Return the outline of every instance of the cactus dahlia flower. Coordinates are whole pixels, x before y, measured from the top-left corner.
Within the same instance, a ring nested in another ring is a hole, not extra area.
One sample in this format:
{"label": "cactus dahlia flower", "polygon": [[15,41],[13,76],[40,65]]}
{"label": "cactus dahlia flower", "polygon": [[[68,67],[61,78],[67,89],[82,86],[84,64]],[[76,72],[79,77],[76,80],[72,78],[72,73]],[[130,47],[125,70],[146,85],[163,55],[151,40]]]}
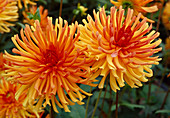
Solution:
{"label": "cactus dahlia flower", "polygon": [[127,16],[124,16],[124,10],[121,6],[118,10],[113,7],[111,7],[110,11],[110,15],[106,15],[104,8],[100,9],[100,12],[94,12],[94,21],[90,15],[87,16],[87,22],[84,18],[83,22],[85,26],[81,25],[79,26],[81,34],[80,32],[79,42],[75,45],[80,48],[88,48],[88,51],[84,51],[87,56],[97,58],[91,69],[94,73],[95,77],[99,75],[103,76],[98,87],[102,89],[107,75],[110,74],[110,85],[113,91],[115,92],[125,85],[124,82],[125,82],[133,88],[135,87],[142,86],[142,82],[148,81],[146,77],[152,77],[153,73],[151,68],[152,64],[159,64],[158,60],[162,60],[156,56],[151,56],[161,50],[162,48],[155,48],[161,43],[161,39],[154,41],[154,39],[158,37],[160,33],[150,30],[152,29],[152,25],[149,26],[145,18],[141,21],[139,21],[141,14],[132,17],[133,11],[132,9],[128,9]]}
{"label": "cactus dahlia flower", "polygon": [[[154,0],[118,0],[117,2],[112,0],[110,0],[111,3],[118,7],[121,6],[126,9],[126,8],[130,8],[134,10],[133,15],[138,15],[138,13],[148,13],[156,12],[158,9],[156,5],[148,7],[146,7],[147,4],[153,1]],[[150,19],[146,18],[148,22],[150,22],[154,23],[154,21]],[[145,18],[142,14],[141,15],[142,20],[144,18]]]}
{"label": "cactus dahlia flower", "polygon": [[[43,31],[47,30],[46,29],[47,21],[48,10],[46,9],[44,10],[43,6],[39,6],[39,10],[40,20],[40,24]],[[31,15],[35,15],[37,11],[37,6],[32,6],[31,8],[30,6],[29,12],[25,12],[24,10],[23,15],[25,18],[24,22],[29,24],[32,25],[34,24],[35,20],[34,18],[29,18],[27,13],[30,13]]]}
{"label": "cactus dahlia flower", "polygon": [[[21,40],[17,34],[11,39],[17,48],[13,48],[13,52],[19,55],[12,55],[6,52],[5,58],[10,61],[15,66],[4,65],[9,69],[6,76],[13,76],[8,80],[13,80],[18,82],[22,85],[16,94],[17,99],[25,89],[28,89],[27,99],[26,97],[25,101],[25,105],[36,99],[38,101],[37,105],[41,106],[42,102],[44,107],[48,104],[48,105],[52,106],[55,112],[58,112],[56,105],[63,109],[67,112],[69,112],[68,105],[74,105],[74,101],[81,105],[83,104],[82,99],[87,95],[92,95],[79,88],[78,83],[94,86],[96,86],[90,82],[96,81],[90,79],[90,69],[89,65],[93,60],[86,57],[83,52],[87,49],[79,49],[75,48],[74,44],[78,39],[80,33],[77,29],[78,23],[73,24],[69,26],[66,20],[63,24],[62,18],[56,19],[55,27],[53,27],[52,18],[48,18],[48,22],[46,28],[46,32],[42,31],[40,24],[38,20],[35,21],[35,25],[32,31],[28,25],[26,25],[26,28],[21,30]],[[77,35],[74,35],[76,31],[77,31]]]}
{"label": "cactus dahlia flower", "polygon": [[[24,105],[23,107],[23,103],[26,97],[26,92],[21,95],[18,99],[17,101],[15,98],[15,94],[20,87],[20,85],[16,84],[12,84],[11,82],[7,82],[6,80],[2,78],[2,80],[0,77],[0,118],[8,118],[6,117],[13,118],[18,118],[35,117],[39,117],[38,112],[33,107],[33,109],[29,106],[25,107]],[[36,114],[37,116],[34,115]]]}
{"label": "cactus dahlia flower", "polygon": [[17,1],[15,0],[0,0],[0,33],[6,32],[10,32],[9,26],[13,26],[15,25],[11,22],[13,22],[17,21],[18,15],[18,8],[16,4],[17,4]]}

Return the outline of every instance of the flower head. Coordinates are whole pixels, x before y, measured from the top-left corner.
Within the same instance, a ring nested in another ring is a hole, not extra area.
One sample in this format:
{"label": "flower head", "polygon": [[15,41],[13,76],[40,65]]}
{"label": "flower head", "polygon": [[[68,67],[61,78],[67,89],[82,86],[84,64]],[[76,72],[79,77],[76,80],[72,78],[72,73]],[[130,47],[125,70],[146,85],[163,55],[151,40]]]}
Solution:
{"label": "flower head", "polygon": [[[47,30],[46,29],[47,21],[48,10],[46,9],[44,10],[43,6],[39,6],[39,11],[37,11],[37,6],[32,6],[31,8],[30,6],[29,12],[25,12],[24,10],[23,15],[25,17],[25,21],[24,22],[29,24],[32,25],[34,24],[36,19],[38,19],[35,17],[40,17],[39,21],[40,19],[40,24],[43,31]],[[29,15],[33,17],[31,19],[29,16]],[[38,14],[41,16],[36,16]],[[40,13],[37,13],[38,12]]]}
{"label": "flower head", "polygon": [[167,2],[164,9],[162,17],[162,22],[167,30],[170,30],[170,11],[169,13],[170,9],[170,2]]}
{"label": "flower head", "polygon": [[[22,85],[20,89],[16,94],[17,99],[23,90],[28,88],[27,98],[25,99],[25,103],[29,103],[37,98],[38,102],[36,108],[37,110],[42,103],[44,101],[43,107],[44,106],[52,104],[54,111],[58,112],[56,105],[57,104],[60,108],[64,108],[65,111],[68,112],[70,111],[67,105],[74,105],[74,101],[81,105],[83,104],[82,100],[85,96],[81,94],[92,95],[87,93],[78,87],[77,83],[85,84],[87,85],[96,86],[90,82],[96,81],[90,79],[90,69],[89,65],[92,61],[92,59],[88,59],[83,53],[84,49],[79,49],[75,48],[74,44],[78,39],[80,33],[77,29],[78,23],[73,24],[69,27],[67,21],[63,22],[62,18],[56,19],[55,27],[53,27],[52,18],[48,18],[48,22],[46,28],[46,32],[42,31],[40,24],[38,20],[35,21],[35,25],[33,28],[33,32],[27,24],[26,28],[21,30],[21,35],[22,41],[17,34],[12,39],[13,42],[18,49],[13,48],[13,52],[20,55],[20,56],[15,55],[11,55],[6,52],[5,58],[11,61],[14,66],[10,66],[6,65],[7,68],[11,70],[11,73],[8,69],[8,75],[12,76],[11,80],[17,81]],[[77,35],[74,35],[76,31],[77,31]]]}
{"label": "flower head", "polygon": [[110,15],[106,15],[104,8],[100,9],[100,12],[93,12],[94,14],[95,22],[90,15],[86,16],[88,21],[83,20],[84,26],[80,25],[79,27],[81,33],[79,38],[80,42],[76,43],[77,47],[82,48],[88,47],[88,51],[85,52],[85,54],[96,59],[91,69],[94,73],[95,77],[99,75],[103,76],[99,84],[99,88],[103,88],[104,83],[107,76],[110,72],[110,85],[113,91],[120,90],[119,86],[122,87],[125,85],[124,82],[128,83],[132,88],[142,86],[141,82],[145,82],[147,81],[146,77],[150,77],[154,75],[151,69],[150,69],[152,64],[159,64],[158,61],[162,59],[155,57],[151,57],[153,54],[161,50],[161,48],[153,49],[161,43],[161,39],[154,42],[152,41],[159,36],[159,33],[154,31],[148,32],[152,29],[152,25],[149,26],[145,17],[141,22],[139,21],[141,14],[132,17],[133,11],[132,9],[128,9],[127,16],[124,16],[124,9],[120,6],[119,10],[115,9],[115,7],[111,7],[110,11]]}
{"label": "flower head", "polygon": [[[138,13],[147,13],[147,12],[151,13],[152,12],[156,12],[158,9],[156,5],[150,7],[146,7],[146,5],[152,1],[154,0],[119,0],[116,2],[112,0],[110,0],[111,3],[118,7],[121,6],[123,6],[124,9],[130,8],[134,10],[133,15],[138,15]],[[148,21],[153,23],[154,21],[150,19],[147,18],[147,22]],[[143,19],[145,17],[141,14],[141,18]]]}
{"label": "flower head", "polygon": [[17,21],[18,15],[18,7],[16,6],[17,2],[16,0],[0,0],[0,33],[6,32],[10,32],[9,26],[15,26],[13,25],[15,24],[11,23]]}
{"label": "flower head", "polygon": [[28,9],[28,5],[27,7],[28,4],[32,5],[36,5],[36,3],[32,1],[39,1],[37,0],[18,0],[18,6],[21,10],[23,8],[22,3],[23,2],[25,8]]}
{"label": "flower head", "polygon": [[[23,106],[23,103],[26,97],[26,95],[24,92],[18,99],[17,101],[15,98],[15,94],[20,87],[20,85],[16,84],[12,84],[11,82],[7,82],[6,80],[2,78],[2,80],[0,77],[0,116],[1,118],[5,118],[10,117],[8,118],[13,118],[20,117],[18,118],[24,117],[22,118],[27,117],[35,117],[34,111],[36,114],[36,111],[35,111],[28,106],[26,107]],[[37,113],[37,117],[39,116]]]}

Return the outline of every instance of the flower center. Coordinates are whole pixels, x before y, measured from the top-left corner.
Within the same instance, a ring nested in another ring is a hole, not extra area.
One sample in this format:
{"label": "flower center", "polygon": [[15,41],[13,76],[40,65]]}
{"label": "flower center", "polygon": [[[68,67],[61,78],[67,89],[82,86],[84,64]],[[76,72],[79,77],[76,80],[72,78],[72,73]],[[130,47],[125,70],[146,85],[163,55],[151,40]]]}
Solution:
{"label": "flower center", "polygon": [[13,92],[8,91],[8,92],[2,95],[1,94],[0,96],[2,96],[2,100],[6,102],[4,103],[14,103],[15,101],[15,96]]}
{"label": "flower center", "polygon": [[57,62],[58,64],[59,59],[59,55],[57,49],[53,46],[55,45],[50,45],[48,50],[47,48],[44,54],[43,52],[43,58],[44,56],[43,60],[44,64],[48,64],[50,66],[56,66]]}
{"label": "flower center", "polygon": [[125,30],[125,26],[121,27],[123,28],[119,28],[121,29],[119,30],[117,35],[115,37],[115,44],[120,47],[125,47],[130,44],[129,43],[129,42],[132,37],[134,33],[132,31],[130,26],[128,26]]}

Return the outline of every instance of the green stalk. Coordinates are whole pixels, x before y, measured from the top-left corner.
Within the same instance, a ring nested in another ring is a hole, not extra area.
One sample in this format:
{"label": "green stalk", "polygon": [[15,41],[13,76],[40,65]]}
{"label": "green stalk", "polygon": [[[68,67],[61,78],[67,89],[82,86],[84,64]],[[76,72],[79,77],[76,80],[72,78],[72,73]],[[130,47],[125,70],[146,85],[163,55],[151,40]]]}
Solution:
{"label": "green stalk", "polygon": [[[90,96],[89,95],[86,105],[86,111],[85,118],[87,118],[87,117],[88,108],[90,100]],[[92,91],[92,86],[90,89],[90,94]]]}
{"label": "green stalk", "polygon": [[54,118],[54,112],[53,107],[51,102],[50,101],[51,105],[49,110],[50,118]]}
{"label": "green stalk", "polygon": [[94,117],[98,104],[102,91],[102,90],[101,88],[97,99],[97,100],[95,104],[95,109],[94,107],[93,113],[91,118],[95,118]]}
{"label": "green stalk", "polygon": [[118,90],[116,93],[116,109],[115,114],[115,118],[118,118]]}
{"label": "green stalk", "polygon": [[100,118],[102,115],[102,113],[104,105],[105,98],[107,90],[108,82],[108,78],[106,81],[106,86],[104,96],[102,103],[101,110],[99,117]]}
{"label": "green stalk", "polygon": [[62,8],[63,0],[61,0],[60,3],[60,7],[59,16],[61,17],[62,12]]}

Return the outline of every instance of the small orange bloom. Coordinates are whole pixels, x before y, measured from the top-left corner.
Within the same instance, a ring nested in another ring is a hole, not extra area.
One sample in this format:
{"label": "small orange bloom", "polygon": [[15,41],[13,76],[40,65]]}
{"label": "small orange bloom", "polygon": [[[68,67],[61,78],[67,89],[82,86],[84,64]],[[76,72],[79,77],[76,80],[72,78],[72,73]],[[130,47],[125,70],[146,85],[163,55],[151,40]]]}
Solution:
{"label": "small orange bloom", "polygon": [[[36,111],[32,108],[28,106],[27,107],[23,106],[23,103],[26,97],[26,93],[23,93],[18,99],[17,101],[15,98],[15,94],[20,87],[20,85],[14,84],[10,83],[12,82],[8,82],[5,80],[0,78],[0,118],[5,118],[9,117],[10,118],[14,118],[19,117],[17,118],[31,117],[35,117],[35,116],[36,113],[38,118],[39,116]],[[35,114],[34,113],[35,111]]]}
{"label": "small orange bloom", "polygon": [[121,5],[118,11],[115,7],[111,7],[110,11],[110,15],[107,16],[104,8],[100,9],[100,12],[93,12],[95,20],[94,21],[90,15],[87,16],[87,21],[83,19],[85,26],[81,25],[79,27],[81,32],[79,37],[80,41],[76,44],[79,49],[87,47],[89,49],[84,53],[90,57],[94,57],[95,61],[91,69],[94,73],[94,78],[100,75],[103,76],[98,87],[103,88],[106,77],[110,74],[110,85],[113,91],[117,92],[116,91],[120,89],[119,86],[122,87],[126,84],[123,83],[125,82],[133,88],[135,87],[142,86],[142,82],[148,81],[145,77],[152,77],[153,73],[151,68],[152,64],[159,64],[158,60],[162,60],[158,56],[154,57],[153,54],[159,52],[162,48],[153,49],[161,43],[161,39],[154,42],[152,41],[159,36],[159,33],[154,31],[149,32],[152,28],[152,25],[149,26],[145,17],[141,22],[139,21],[141,14],[132,17],[133,11],[132,9],[128,9],[127,16],[124,16],[124,10]]}
{"label": "small orange bloom", "polygon": [[[153,1],[154,0],[117,0],[117,2],[116,2],[112,0],[110,0],[111,3],[118,7],[121,6],[123,6],[124,9],[130,8],[134,10],[133,15],[138,15],[138,13],[146,13],[149,12],[149,13],[156,12],[158,9],[156,5],[150,7],[146,7],[147,4]],[[154,21],[150,19],[147,18],[147,21],[150,22],[154,23]],[[144,18],[145,18],[142,14],[141,15],[142,20]]]}
{"label": "small orange bloom", "polygon": [[162,22],[167,30],[170,30],[170,2],[167,2],[162,15]]}
{"label": "small orange bloom", "polygon": [[15,0],[0,0],[0,33],[6,32],[10,32],[9,26],[13,26],[16,25],[12,22],[16,22],[18,19],[17,20],[18,16],[18,15],[17,11],[18,13],[17,1]]}
{"label": "small orange bloom", "polygon": [[[65,112],[70,112],[67,105],[74,105],[74,101],[81,105],[83,104],[82,99],[86,97],[82,94],[88,95],[92,95],[80,89],[77,83],[85,84],[92,86],[97,86],[91,83],[96,80],[91,80],[90,75],[90,69],[89,65],[93,60],[86,57],[82,52],[87,49],[76,49],[74,43],[78,41],[79,34],[81,33],[77,31],[78,24],[77,22],[69,26],[68,25],[67,21],[64,20],[64,28],[63,26],[63,22],[62,18],[56,19],[55,27],[53,27],[52,18],[48,18],[48,21],[46,27],[46,32],[43,32],[38,20],[36,20],[32,31],[28,25],[26,25],[26,28],[21,30],[21,35],[22,41],[17,34],[11,39],[17,48],[13,48],[13,52],[20,55],[12,55],[5,52],[5,59],[11,61],[14,66],[10,66],[6,65],[6,68],[10,69],[6,76],[13,76],[8,80],[13,80],[18,82],[22,85],[20,89],[16,94],[17,99],[25,89],[28,89],[28,93],[25,102],[27,104],[37,99],[38,102],[36,106],[42,107],[41,106],[44,100],[44,108],[47,104],[53,107],[54,111],[58,112],[56,106],[57,104],[60,108],[64,108]],[[74,36],[76,30],[78,34]]]}
{"label": "small orange bloom", "polygon": [[[39,6],[40,21],[40,24],[43,31],[44,31],[46,30],[46,26],[48,21],[47,20],[48,10],[46,9],[44,10],[43,6]],[[37,10],[37,6],[32,6],[31,8],[30,6],[29,12],[25,12],[24,10],[23,15],[24,16],[26,20],[24,22],[29,24],[33,26],[33,25],[35,22],[35,20],[33,19],[28,18],[28,13],[31,13],[32,15],[36,15],[35,14]]]}
{"label": "small orange bloom", "polygon": [[36,3],[32,1],[39,1],[37,0],[18,0],[18,5],[21,10],[23,8],[22,3],[23,2],[25,8],[28,9],[27,5],[29,4],[32,5],[36,5]]}

